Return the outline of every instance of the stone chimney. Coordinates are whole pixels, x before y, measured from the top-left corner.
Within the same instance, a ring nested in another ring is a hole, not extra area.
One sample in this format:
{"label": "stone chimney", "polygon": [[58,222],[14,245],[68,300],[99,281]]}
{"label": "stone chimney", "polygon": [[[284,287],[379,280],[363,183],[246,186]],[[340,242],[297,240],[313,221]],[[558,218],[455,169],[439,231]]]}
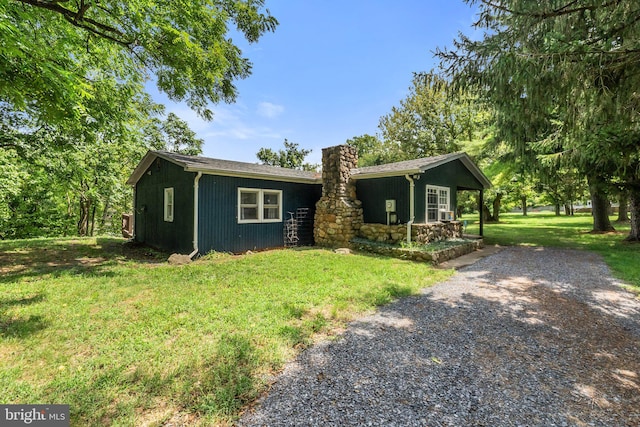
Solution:
{"label": "stone chimney", "polygon": [[323,183],[322,196],[316,205],[314,233],[315,243],[320,246],[337,247],[349,247],[351,239],[355,237],[363,222],[363,213],[361,201],[357,200],[355,184],[351,179],[351,169],[356,168],[358,159],[356,148],[346,145],[341,145],[322,149],[322,177]]}

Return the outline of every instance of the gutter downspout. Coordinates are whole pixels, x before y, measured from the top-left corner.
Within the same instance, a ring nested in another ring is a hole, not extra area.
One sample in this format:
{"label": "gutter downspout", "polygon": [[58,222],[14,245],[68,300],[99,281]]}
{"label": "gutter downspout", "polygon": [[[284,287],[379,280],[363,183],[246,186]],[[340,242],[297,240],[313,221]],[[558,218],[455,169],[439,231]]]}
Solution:
{"label": "gutter downspout", "polygon": [[414,222],[415,218],[415,184],[414,180],[410,175],[406,174],[405,177],[410,183],[410,219],[407,224],[407,243],[410,244],[412,235],[412,226]]}
{"label": "gutter downspout", "polygon": [[136,242],[136,217],[137,213],[136,208],[136,188],[137,184],[136,184],[134,185],[133,186],[133,199],[132,204],[133,208],[132,223],[131,225],[132,229],[132,235],[131,239]]}
{"label": "gutter downspout", "polygon": [[192,253],[189,254],[189,257],[193,259],[193,257],[197,255],[199,251],[198,244],[198,222],[199,216],[198,212],[199,206],[199,181],[202,175],[202,172],[198,172],[194,180],[194,207],[193,230],[193,245],[194,249]]}

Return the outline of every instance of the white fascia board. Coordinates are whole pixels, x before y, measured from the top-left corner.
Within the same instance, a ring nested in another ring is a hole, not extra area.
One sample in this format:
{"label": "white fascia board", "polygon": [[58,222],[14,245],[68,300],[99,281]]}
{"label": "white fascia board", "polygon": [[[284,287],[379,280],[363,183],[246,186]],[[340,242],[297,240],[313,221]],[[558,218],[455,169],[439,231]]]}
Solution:
{"label": "white fascia board", "polygon": [[417,169],[413,169],[409,170],[403,170],[389,171],[359,174],[351,175],[351,178],[355,180],[364,179],[371,179],[378,178],[393,177],[409,175],[418,174],[423,172],[423,170]]}
{"label": "white fascia board", "polygon": [[224,170],[216,170],[197,168],[184,168],[185,171],[190,172],[202,172],[203,174],[220,176],[244,178],[266,180],[282,182],[313,184],[322,184],[321,178],[305,178],[285,177],[263,174],[245,172]]}

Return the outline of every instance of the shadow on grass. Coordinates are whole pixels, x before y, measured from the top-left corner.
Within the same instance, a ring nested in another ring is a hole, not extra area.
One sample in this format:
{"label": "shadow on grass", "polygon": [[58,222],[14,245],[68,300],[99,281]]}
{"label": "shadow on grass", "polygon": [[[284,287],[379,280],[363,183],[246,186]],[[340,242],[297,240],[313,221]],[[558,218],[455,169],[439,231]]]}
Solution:
{"label": "shadow on grass", "polygon": [[75,275],[107,277],[116,275],[110,267],[131,261],[150,264],[164,263],[168,255],[138,244],[115,238],[97,238],[95,245],[81,239],[69,240],[44,239],[6,242],[0,243],[0,283],[10,283],[17,282],[25,278],[49,275],[56,277],[63,275]]}
{"label": "shadow on grass", "polygon": [[11,316],[6,312],[10,307],[17,306],[24,306],[38,303],[44,300],[42,293],[28,297],[0,300],[0,336],[7,338],[11,337],[16,338],[24,338],[47,327],[48,323],[44,320],[42,316],[37,315],[33,315],[26,317],[19,317]]}

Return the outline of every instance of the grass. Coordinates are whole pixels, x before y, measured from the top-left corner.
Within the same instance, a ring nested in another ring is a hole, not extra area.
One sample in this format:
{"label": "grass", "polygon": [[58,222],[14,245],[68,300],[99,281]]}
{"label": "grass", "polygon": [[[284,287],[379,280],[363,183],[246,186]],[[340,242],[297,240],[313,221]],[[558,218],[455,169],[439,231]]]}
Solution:
{"label": "grass", "polygon": [[[623,241],[629,232],[629,224],[614,224],[615,217],[610,218],[617,231],[608,233],[592,233],[593,221],[590,214],[577,214],[573,216],[556,216],[552,213],[534,213],[524,216],[520,213],[501,214],[499,223],[484,224],[485,244],[546,246],[582,249],[596,252],[602,255],[616,277],[623,280],[635,288],[640,290],[640,244],[634,243],[628,243]],[[478,234],[478,224],[469,224],[467,232]]]}
{"label": "grass", "polygon": [[271,251],[242,256],[213,254],[186,266],[167,266],[165,255],[123,244],[122,239],[102,239],[0,241],[0,394],[3,403],[62,403],[71,405],[71,425],[160,425],[164,423],[199,425],[225,425],[236,419],[241,409],[265,391],[272,375],[299,350],[319,337],[339,330],[347,321],[382,304],[447,278],[452,272],[432,269],[429,265],[366,255],[342,255],[319,249]]}

